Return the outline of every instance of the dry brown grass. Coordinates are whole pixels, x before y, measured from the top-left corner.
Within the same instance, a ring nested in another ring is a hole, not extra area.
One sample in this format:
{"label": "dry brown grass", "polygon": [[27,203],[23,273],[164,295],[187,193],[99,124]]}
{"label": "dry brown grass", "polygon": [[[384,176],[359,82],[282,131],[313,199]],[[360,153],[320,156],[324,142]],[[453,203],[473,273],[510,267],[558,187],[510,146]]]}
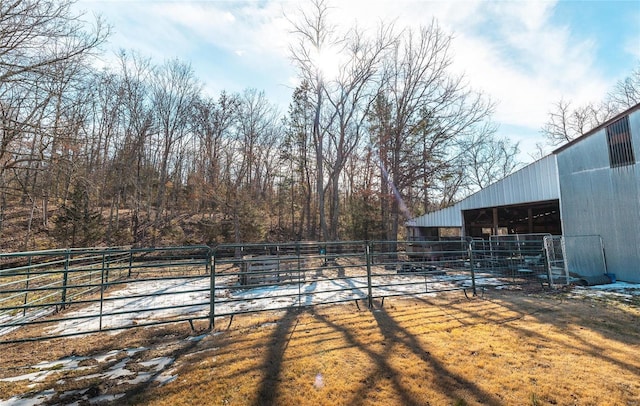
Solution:
{"label": "dry brown grass", "polygon": [[[488,297],[466,300],[458,294],[446,297],[390,301],[372,311],[359,311],[353,306],[323,307],[288,313],[281,319],[270,320],[264,315],[249,316],[234,322],[229,330],[202,343],[201,351],[181,362],[180,379],[166,386],[149,390],[132,399],[133,403],[144,403],[165,405],[192,404],[366,405],[371,404],[399,405],[482,404],[504,405],[539,404],[640,404],[640,330],[638,309],[587,300],[564,300],[552,295],[528,295],[495,292]],[[319,373],[324,386],[314,385]]]}
{"label": "dry brown grass", "polygon": [[[591,299],[568,299],[564,294],[491,291],[484,297],[467,300],[460,292],[418,299],[388,299],[370,311],[351,304],[311,308],[295,311],[237,316],[228,328],[229,320],[217,320],[215,333],[198,343],[173,352],[178,379],[166,385],[145,384],[130,388],[124,401],[133,404],[174,405],[199,404],[224,405],[486,405],[640,405],[640,309],[634,305]],[[9,376],[21,367],[69,353],[86,354],[137,345],[151,347],[189,333],[182,328],[180,335],[170,336],[168,327],[160,333],[144,330],[124,333],[120,336],[96,336],[46,343],[12,345],[5,348],[0,376]],[[18,384],[5,384],[0,393],[17,392]],[[46,355],[40,352],[47,345],[56,351]],[[54,383],[44,383],[41,389]]]}

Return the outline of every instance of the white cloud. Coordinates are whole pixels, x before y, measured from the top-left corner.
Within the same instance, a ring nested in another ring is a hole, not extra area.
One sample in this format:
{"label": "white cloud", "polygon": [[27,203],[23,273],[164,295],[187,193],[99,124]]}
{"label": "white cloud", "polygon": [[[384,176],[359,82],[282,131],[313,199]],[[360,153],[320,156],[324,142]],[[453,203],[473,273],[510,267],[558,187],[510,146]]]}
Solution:
{"label": "white cloud", "polygon": [[236,20],[234,15],[232,13],[228,12],[227,11],[224,15],[225,19],[230,22],[234,22]]}
{"label": "white cloud", "polygon": [[537,131],[545,122],[550,106],[563,96],[579,103],[600,99],[610,86],[610,82],[599,73],[594,60],[596,41],[590,38],[579,38],[571,32],[571,27],[554,25],[552,19],[556,3],[552,1],[513,2],[429,1],[375,1],[371,2],[351,1],[338,4],[333,12],[337,21],[344,25],[351,25],[356,19],[361,27],[371,27],[383,20],[394,21],[398,28],[408,26],[416,28],[430,23],[432,18],[436,18],[443,29],[453,34],[452,50],[454,57],[454,69],[458,72],[463,72],[472,87],[481,90],[499,103],[495,116],[496,120],[505,124],[524,127]]}
{"label": "white cloud", "polygon": [[[596,60],[599,38],[578,36],[570,25],[560,25],[553,19],[557,3],[553,1],[524,1],[500,2],[408,0],[392,1],[376,0],[339,2],[335,0],[329,14],[339,30],[344,30],[356,22],[360,28],[371,29],[382,21],[395,23],[396,28],[427,26],[435,17],[444,30],[453,34],[454,70],[464,73],[472,87],[481,90],[498,102],[495,120],[506,125],[529,129],[530,133],[537,132],[545,122],[551,105],[563,97],[578,104],[600,99],[616,80],[605,76],[600,61]],[[298,81],[292,79],[294,70],[289,61],[290,24],[284,14],[294,17],[298,8],[310,4],[285,0],[272,0],[263,2],[248,1],[224,2],[143,2],[127,1],[114,4],[102,2],[82,2],[80,7],[87,6],[102,12],[115,27],[116,33],[112,41],[117,47],[137,49],[159,60],[175,56],[187,59],[198,58],[193,68],[208,82],[208,88],[220,90],[230,83],[228,77],[237,72],[226,72],[221,55],[225,53],[254,74],[247,77],[244,86],[285,89]],[[638,37],[625,40],[627,51],[640,60],[640,46]],[[233,83],[234,90],[243,84]]]}
{"label": "white cloud", "polygon": [[454,41],[455,64],[458,69],[464,70],[472,86],[480,88],[499,102],[495,119],[501,123],[538,129],[545,123],[550,105],[564,96],[579,103],[600,99],[610,85],[594,66],[595,42],[588,38],[576,38],[567,26],[556,26],[551,23],[553,2],[501,2],[490,3],[482,12],[487,20],[480,24],[459,25],[460,33]]}

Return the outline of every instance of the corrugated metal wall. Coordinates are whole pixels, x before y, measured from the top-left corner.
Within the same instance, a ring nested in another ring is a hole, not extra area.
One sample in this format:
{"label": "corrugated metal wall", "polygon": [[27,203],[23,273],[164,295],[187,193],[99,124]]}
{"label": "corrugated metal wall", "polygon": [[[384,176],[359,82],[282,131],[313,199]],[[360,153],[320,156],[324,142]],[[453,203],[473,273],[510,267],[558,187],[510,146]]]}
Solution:
{"label": "corrugated metal wall", "polygon": [[462,215],[460,207],[460,203],[444,209],[429,213],[414,219],[408,221],[406,225],[413,227],[462,227]]}
{"label": "corrugated metal wall", "polygon": [[[563,232],[565,236],[600,235],[604,242],[608,271],[616,274],[617,279],[632,282],[640,282],[640,167],[637,163],[640,155],[640,110],[636,109],[629,115],[629,121],[636,164],[614,168],[610,168],[606,132],[603,128],[556,152],[561,196],[560,200],[563,223]],[[565,253],[572,261],[579,262],[580,257],[589,257],[591,246],[577,244]],[[581,273],[581,270],[569,270]]]}

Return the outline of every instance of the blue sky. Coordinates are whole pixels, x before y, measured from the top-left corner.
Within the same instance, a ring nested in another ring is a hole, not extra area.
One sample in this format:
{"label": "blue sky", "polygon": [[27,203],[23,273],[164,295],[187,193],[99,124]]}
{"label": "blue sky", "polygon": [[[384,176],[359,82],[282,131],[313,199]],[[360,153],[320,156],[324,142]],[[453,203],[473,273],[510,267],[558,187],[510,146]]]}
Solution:
{"label": "blue sky", "polygon": [[[444,29],[453,35],[454,70],[464,74],[472,87],[485,93],[498,104],[493,118],[499,125],[498,135],[521,143],[522,159],[526,160],[537,142],[543,142],[540,131],[553,104],[562,98],[577,104],[600,100],[617,82],[630,74],[640,63],[640,0],[578,1],[503,1],[351,0],[333,1],[331,17],[339,29],[356,23],[365,29],[383,21],[394,20],[397,27],[425,25],[435,18]],[[113,28],[114,33],[106,47],[107,55],[114,55],[118,49],[135,50],[159,63],[170,58],[177,58],[191,63],[197,76],[204,82],[206,91],[216,97],[220,91],[239,92],[246,88],[264,90],[267,97],[286,111],[292,90],[298,80],[289,59],[290,25],[285,17],[306,6],[304,1],[282,0],[193,1],[121,0],[80,0],[75,7],[86,12],[102,15]]]}

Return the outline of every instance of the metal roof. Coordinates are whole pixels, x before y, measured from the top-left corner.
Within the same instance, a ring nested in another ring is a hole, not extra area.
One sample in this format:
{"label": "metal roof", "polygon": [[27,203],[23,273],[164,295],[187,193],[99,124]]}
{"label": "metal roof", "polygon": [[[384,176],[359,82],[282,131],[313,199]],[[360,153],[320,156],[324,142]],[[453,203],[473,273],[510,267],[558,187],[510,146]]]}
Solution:
{"label": "metal roof", "polygon": [[551,154],[519,170],[479,191],[450,207],[423,215],[407,222],[407,226],[428,227],[462,227],[462,211],[472,209],[495,207],[558,199],[560,198],[557,163],[555,154]]}

